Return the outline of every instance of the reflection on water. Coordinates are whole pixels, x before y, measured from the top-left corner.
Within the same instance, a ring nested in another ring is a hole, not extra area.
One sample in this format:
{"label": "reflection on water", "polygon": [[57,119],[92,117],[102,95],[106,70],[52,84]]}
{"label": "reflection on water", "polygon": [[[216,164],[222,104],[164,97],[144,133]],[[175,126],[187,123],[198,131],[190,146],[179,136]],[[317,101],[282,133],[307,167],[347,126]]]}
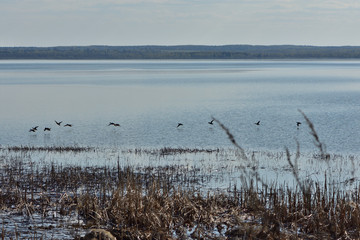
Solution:
{"label": "reflection on water", "polygon": [[[306,113],[313,122],[318,133],[329,151],[344,153],[358,152],[360,143],[358,136],[360,125],[360,79],[360,62],[354,61],[0,61],[0,145],[74,145],[137,147],[161,147],[165,146],[186,147],[229,147],[230,143],[223,131],[217,126],[207,124],[213,115],[228,127],[243,147],[258,150],[283,150],[285,145],[293,149],[299,140],[302,150],[309,151],[315,149],[306,124],[296,127],[296,121],[304,121],[298,109]],[[53,120],[74,124],[71,129],[57,126]],[[109,122],[117,122],[122,125],[118,128],[107,126]],[[27,132],[36,125],[40,126],[36,133]],[[43,133],[44,127],[51,127],[51,133]],[[184,124],[181,128],[176,128],[178,121]],[[253,124],[260,120],[260,126]]]}

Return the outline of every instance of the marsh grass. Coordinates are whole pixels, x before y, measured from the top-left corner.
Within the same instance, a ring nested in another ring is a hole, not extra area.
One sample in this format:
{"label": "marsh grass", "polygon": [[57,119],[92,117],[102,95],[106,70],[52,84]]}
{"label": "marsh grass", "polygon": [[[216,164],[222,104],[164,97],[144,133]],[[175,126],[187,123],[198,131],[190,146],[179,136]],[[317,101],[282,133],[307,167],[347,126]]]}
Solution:
{"label": "marsh grass", "polygon": [[212,149],[192,148],[180,148],[166,147],[162,147],[164,148],[156,149],[145,149],[137,148],[132,150],[128,150],[126,151],[130,153],[141,154],[153,154],[162,156],[167,155],[174,155],[192,153],[218,153],[222,150],[218,149]]}
{"label": "marsh grass", "polygon": [[38,146],[1,146],[0,144],[0,150],[6,150],[12,152],[28,152],[37,151],[56,152],[77,152],[77,153],[90,151],[95,150],[95,149],[91,147],[71,146],[44,146],[46,147]]}
{"label": "marsh grass", "polygon": [[177,239],[181,238],[204,239],[281,239],[358,238],[360,230],[360,197],[359,186],[350,193],[341,191],[330,186],[327,182],[322,185],[315,185],[310,197],[306,197],[300,189],[291,189],[260,185],[254,179],[240,187],[235,187],[222,191],[204,193],[197,189],[187,189],[173,185],[171,180],[148,173],[136,173],[133,169],[118,167],[109,168],[67,167],[52,165],[36,168],[33,163],[27,163],[17,160],[1,170],[0,208],[4,211],[11,211],[30,219],[38,214],[44,219],[51,217],[55,223],[51,225],[38,223],[31,227],[31,234],[24,232],[18,228],[10,232],[6,228],[6,222],[2,222],[2,238],[7,239],[10,235],[15,239],[15,233],[20,237],[42,236],[53,228],[61,227],[61,218],[72,216],[78,220],[68,224],[67,228],[89,229],[94,228],[103,228],[108,230],[119,239]]}
{"label": "marsh grass", "polygon": [[[207,191],[195,186],[202,182],[201,169],[196,168],[190,169],[181,165],[137,167],[127,167],[122,165],[119,159],[112,166],[77,166],[57,164],[40,164],[27,158],[7,156],[1,159],[0,182],[0,207],[3,219],[1,235],[2,239],[46,239],[50,236],[54,238],[70,238],[81,239],[88,229],[100,228],[105,229],[118,239],[356,239],[360,238],[360,187],[357,183],[348,191],[343,190],[328,174],[324,174],[324,181],[317,181],[304,178],[299,167],[300,155],[299,143],[294,155],[286,148],[284,154],[290,171],[296,182],[295,187],[266,182],[259,171],[259,163],[254,153],[249,153],[239,146],[230,131],[219,121],[215,119],[236,147],[236,164],[241,184],[231,186],[225,189]],[[219,154],[220,150],[162,148],[157,150],[138,149],[132,150],[135,155],[175,155],[191,153],[214,153]],[[314,125],[308,125],[320,152],[311,161],[315,162],[325,160],[329,164],[340,156],[330,157],[315,130]],[[27,221],[25,228],[16,223],[11,229],[7,226],[15,221],[12,213]],[[57,229],[73,232],[61,237],[53,232]],[[39,151],[39,149],[19,149],[26,152]],[[349,180],[357,178],[354,171]],[[355,166],[355,159],[351,158],[351,164]]]}

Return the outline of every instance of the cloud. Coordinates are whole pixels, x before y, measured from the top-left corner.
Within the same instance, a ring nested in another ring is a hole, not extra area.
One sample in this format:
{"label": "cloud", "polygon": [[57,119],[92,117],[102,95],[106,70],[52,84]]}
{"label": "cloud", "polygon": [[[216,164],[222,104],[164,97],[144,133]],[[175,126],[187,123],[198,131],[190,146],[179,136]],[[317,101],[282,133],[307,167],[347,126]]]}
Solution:
{"label": "cloud", "polygon": [[169,2],[168,0],[59,0],[15,0],[11,1],[1,2],[1,11],[22,12],[22,13],[26,12],[30,13],[51,11],[52,12],[75,11],[91,11],[104,9],[113,7],[117,7],[125,5],[153,4],[163,4]]}
{"label": "cloud", "polygon": [[319,0],[315,1],[311,1],[308,5],[311,7],[319,9],[330,9],[335,10],[354,9],[359,9],[360,7],[360,2],[356,0]]}
{"label": "cloud", "polygon": [[319,38],[318,42],[331,40],[335,37],[355,42],[358,37],[356,30],[360,23],[358,16],[360,1],[356,0],[315,0],[311,1],[295,0],[225,0],[221,1],[211,0],[45,0],[0,0],[0,30],[3,34],[1,41],[22,45],[105,44],[117,45],[122,44],[182,44],[259,43],[297,43],[307,41],[315,41],[315,37]]}

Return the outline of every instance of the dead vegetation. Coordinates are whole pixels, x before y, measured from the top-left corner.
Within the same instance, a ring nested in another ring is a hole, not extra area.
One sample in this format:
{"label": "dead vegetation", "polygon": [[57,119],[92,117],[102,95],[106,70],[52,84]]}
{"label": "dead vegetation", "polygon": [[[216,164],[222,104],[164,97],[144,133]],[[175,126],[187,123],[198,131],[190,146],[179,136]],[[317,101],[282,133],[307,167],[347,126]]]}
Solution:
{"label": "dead vegetation", "polygon": [[[323,238],[332,239],[344,238],[355,239],[360,237],[360,192],[358,187],[351,192],[344,192],[330,187],[328,183],[304,190],[281,187],[262,186],[255,180],[250,180],[241,186],[217,192],[204,192],[199,189],[187,189],[174,184],[163,176],[160,178],[152,174],[139,174],[128,168],[116,167],[112,168],[66,167],[51,165],[38,168],[35,164],[13,159],[12,163],[3,165],[1,173],[0,207],[2,211],[11,211],[30,218],[36,214],[45,218],[55,212],[60,216],[76,215],[81,221],[71,226],[86,229],[101,228],[106,229],[119,239],[179,239],[183,238],[204,239],[315,239]],[[32,234],[39,234],[47,228],[32,227]],[[13,235],[3,229],[2,234],[3,239]],[[17,235],[22,236],[22,232],[18,230]]]}
{"label": "dead vegetation", "polygon": [[[56,164],[44,165],[18,158],[1,159],[0,182],[0,212],[15,212],[24,218],[32,218],[39,215],[44,219],[50,216],[58,221],[57,225],[28,226],[26,232],[17,228],[10,232],[4,226],[9,222],[2,220],[1,239],[16,238],[34,239],[44,231],[62,226],[61,219],[67,216],[76,216],[78,221],[71,223],[71,228],[88,229],[105,229],[107,232],[92,232],[93,236],[98,234],[114,236],[118,239],[360,239],[360,186],[356,186],[350,191],[343,191],[332,184],[327,175],[324,182],[310,182],[300,177],[297,165],[299,149],[293,159],[286,148],[288,164],[297,183],[295,188],[274,184],[265,183],[252,165],[254,161],[236,142],[228,129],[215,119],[226,132],[230,139],[239,150],[239,157],[246,163],[239,169],[243,184],[216,191],[204,191],[199,188],[192,188],[188,181],[194,181],[194,178],[179,178],[183,169],[174,167],[169,171],[165,171],[160,166],[158,170],[136,169],[119,165],[110,167],[94,167],[64,166]],[[312,125],[310,127],[320,152],[321,159],[330,160]],[[177,154],[191,151],[187,149],[177,150],[164,148],[158,152],[168,154]],[[86,239],[83,234],[74,234],[71,238]]]}
{"label": "dead vegetation", "polygon": [[138,154],[144,153],[145,154],[153,154],[168,155],[172,155],[190,153],[207,153],[220,152],[220,149],[211,149],[191,148],[180,148],[166,147],[162,147],[164,148],[156,149],[143,149],[139,148],[132,150],[127,150]]}
{"label": "dead vegetation", "polygon": [[93,150],[95,149],[91,147],[71,146],[48,146],[44,147],[40,146],[9,146],[5,147],[0,145],[0,150],[6,150],[10,152],[26,152],[37,151],[56,152],[73,152],[77,153],[89,151]]}

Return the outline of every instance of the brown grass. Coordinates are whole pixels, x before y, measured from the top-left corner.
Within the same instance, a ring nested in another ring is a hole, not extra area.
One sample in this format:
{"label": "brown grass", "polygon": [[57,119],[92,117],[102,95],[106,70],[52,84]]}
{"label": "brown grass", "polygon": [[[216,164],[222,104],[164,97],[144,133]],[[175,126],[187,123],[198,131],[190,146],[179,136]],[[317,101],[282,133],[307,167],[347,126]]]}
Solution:
{"label": "brown grass", "polygon": [[[220,192],[205,193],[197,189],[187,189],[172,185],[170,180],[160,179],[151,174],[137,174],[130,168],[112,168],[66,167],[51,165],[37,169],[34,164],[26,167],[26,163],[17,160],[1,169],[0,209],[15,211],[22,215],[31,217],[35,213],[46,216],[55,209],[62,217],[77,213],[84,223],[77,226],[83,228],[103,228],[108,230],[119,239],[176,239],[188,237],[192,239],[316,239],[324,238],[331,239],[345,238],[355,239],[360,237],[360,192],[358,186],[353,192],[348,193],[333,189],[326,183],[322,186],[318,185],[311,191],[311,195],[306,197],[301,190],[263,186],[259,188],[255,182],[248,182],[246,186],[230,189]],[[9,234],[3,231],[3,238]]]}
{"label": "brown grass", "polygon": [[[41,165],[19,158],[15,158],[8,162],[3,162],[0,171],[0,208],[2,212],[9,211],[31,218],[38,213],[45,218],[55,211],[63,217],[78,214],[79,222],[71,227],[88,229],[97,228],[106,229],[119,239],[360,239],[360,186],[356,186],[352,191],[345,192],[335,187],[325,175],[325,183],[310,182],[300,178],[297,162],[300,154],[299,147],[293,160],[286,148],[287,160],[297,183],[297,187],[289,188],[285,186],[265,184],[253,166],[254,157],[248,157],[227,128],[215,119],[226,132],[229,138],[240,151],[240,158],[244,160],[249,168],[241,167],[242,186],[235,186],[222,191],[205,192],[200,189],[182,187],[187,182],[174,182],[174,176],[178,175],[176,167],[167,174],[153,174],[162,172],[164,168],[157,171],[144,169],[140,171],[118,165],[113,167],[85,167],[63,166],[54,164]],[[12,233],[5,230],[3,221],[1,237],[15,239],[25,234],[16,227]],[[327,155],[324,146],[320,141],[313,125],[309,125],[322,157]],[[192,151],[188,149],[178,150],[164,148],[159,151],[169,155]],[[44,229],[29,227],[33,229],[30,237],[35,236]],[[82,236],[72,236],[78,240]]]}
{"label": "brown grass", "polygon": [[91,151],[95,149],[91,147],[71,146],[45,146],[47,147],[39,146],[9,146],[5,147],[0,145],[0,150],[6,150],[12,152],[28,152],[37,151],[56,152],[82,152]]}
{"label": "brown grass", "polygon": [[216,153],[220,152],[220,149],[211,149],[191,148],[178,148],[166,147],[162,147],[164,148],[156,149],[145,149],[137,148],[133,150],[127,150],[128,153],[133,153],[141,155],[142,154],[153,154],[162,156],[165,155],[174,155],[192,153]]}

